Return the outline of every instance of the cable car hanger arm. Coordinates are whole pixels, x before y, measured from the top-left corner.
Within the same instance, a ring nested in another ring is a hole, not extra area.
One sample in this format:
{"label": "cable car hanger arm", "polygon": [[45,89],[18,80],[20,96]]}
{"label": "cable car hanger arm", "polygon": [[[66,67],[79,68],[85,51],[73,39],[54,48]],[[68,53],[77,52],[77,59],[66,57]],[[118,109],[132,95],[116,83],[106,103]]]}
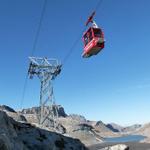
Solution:
{"label": "cable car hanger arm", "polygon": [[89,15],[89,17],[85,24],[87,26],[90,24],[88,23],[92,23],[92,25],[94,28],[98,28],[98,26],[94,20],[93,19],[96,13],[95,10],[91,15],[90,17]]}

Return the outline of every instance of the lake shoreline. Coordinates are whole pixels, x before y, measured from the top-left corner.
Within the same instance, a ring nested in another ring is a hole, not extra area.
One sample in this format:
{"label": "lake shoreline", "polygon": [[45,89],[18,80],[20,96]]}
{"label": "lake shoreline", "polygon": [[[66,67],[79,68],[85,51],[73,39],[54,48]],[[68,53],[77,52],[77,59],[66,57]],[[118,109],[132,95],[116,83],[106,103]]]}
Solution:
{"label": "lake shoreline", "polygon": [[125,135],[118,137],[114,137],[104,138],[104,142],[109,143],[113,143],[128,142],[139,142],[145,139],[146,138],[148,137],[141,135]]}

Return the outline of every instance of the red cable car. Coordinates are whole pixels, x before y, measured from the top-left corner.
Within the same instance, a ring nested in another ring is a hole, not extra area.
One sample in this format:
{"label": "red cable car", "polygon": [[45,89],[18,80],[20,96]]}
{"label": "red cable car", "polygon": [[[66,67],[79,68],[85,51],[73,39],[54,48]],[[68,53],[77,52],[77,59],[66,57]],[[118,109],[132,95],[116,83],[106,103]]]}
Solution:
{"label": "red cable car", "polygon": [[82,55],[85,58],[92,57],[90,56],[97,55],[104,47],[104,42],[105,44],[104,38],[104,34],[103,32],[97,25],[93,20],[93,18],[95,14],[95,13],[94,11],[90,17],[89,16],[87,23],[86,21],[86,26],[90,23],[92,23],[92,26],[90,27],[89,28],[84,34],[82,40],[83,38],[84,47],[84,51]]}

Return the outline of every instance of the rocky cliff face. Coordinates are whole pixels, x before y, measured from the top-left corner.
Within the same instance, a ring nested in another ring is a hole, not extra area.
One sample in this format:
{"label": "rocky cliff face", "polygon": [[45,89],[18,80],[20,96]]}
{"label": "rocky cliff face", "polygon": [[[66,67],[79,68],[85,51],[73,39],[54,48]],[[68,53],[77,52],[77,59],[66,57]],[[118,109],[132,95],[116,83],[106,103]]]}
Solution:
{"label": "rocky cliff face", "polygon": [[[52,108],[54,112],[55,116],[56,114],[55,110],[57,110],[58,116],[59,117],[66,117],[67,115],[64,110],[64,108],[60,105],[53,105],[53,108]],[[33,115],[39,114],[40,110],[40,107],[31,107],[33,108],[24,109],[20,112],[25,115],[26,114],[35,114]],[[45,106],[45,112],[47,112],[49,108],[49,106]]]}
{"label": "rocky cliff face", "polygon": [[137,131],[134,133],[145,136],[147,137],[141,142],[147,143],[150,143],[150,123],[148,123],[144,125]]}
{"label": "rocky cliff face", "polygon": [[149,136],[150,138],[150,123],[148,123],[144,125],[136,132],[140,134],[141,134],[145,136]]}
{"label": "rocky cliff face", "polygon": [[141,124],[135,124],[130,126],[124,127],[123,127],[119,125],[114,123],[109,123],[111,124],[107,124],[107,127],[114,132],[127,133],[125,134],[132,133],[133,133],[139,130],[142,126]]}
{"label": "rocky cliff face", "polygon": [[65,118],[58,118],[59,123],[63,125],[64,126],[66,130],[66,134],[71,137],[77,138],[81,140],[84,144],[89,145],[97,144],[102,142],[103,140],[103,138],[95,132],[93,126],[92,126],[88,124],[87,123],[81,116],[80,120],[78,115],[78,118],[77,116],[75,117],[69,116]]}
{"label": "rocky cliff face", "polygon": [[89,119],[87,123],[91,125],[93,126],[91,127],[93,127],[95,132],[96,132],[102,137],[114,137],[119,136],[119,133],[114,132],[113,130],[106,126],[108,125],[105,124],[101,121],[89,121]]}
{"label": "rocky cliff face", "polygon": [[[59,105],[57,106],[58,105],[54,106],[57,108],[58,114],[57,125],[56,123],[57,132],[59,132],[66,135],[71,137],[80,139],[84,144],[89,145],[101,143],[103,141],[103,137],[109,137],[116,136],[116,133],[115,133],[106,126],[103,122],[99,121],[98,122],[94,121],[89,121],[83,116],[74,114],[68,115],[65,112],[63,107]],[[27,122],[34,123],[38,123],[37,114],[39,113],[40,109],[39,107],[32,107],[34,108],[27,109],[23,109],[21,113],[24,115],[27,121]],[[51,121],[49,120],[47,120],[44,124],[45,127],[51,126]],[[47,108],[48,110],[48,107]]]}
{"label": "rocky cliff face", "polygon": [[[40,107],[31,107],[33,108],[24,109],[20,112],[26,119],[28,123],[34,123],[38,124],[39,120],[38,121],[38,116],[40,113]],[[53,105],[52,110],[54,115],[58,117],[67,117],[67,115],[64,110],[64,108],[60,105]],[[52,127],[52,129],[54,124],[53,121],[51,119],[49,119],[45,121],[44,124],[45,127]],[[65,130],[62,125],[57,122],[57,125],[56,123],[58,131],[62,133],[65,133]],[[49,112],[49,106],[45,106],[45,117]],[[57,109],[57,114],[56,112]]]}
{"label": "rocky cliff face", "polygon": [[17,122],[8,116],[4,111],[0,111],[0,149],[3,150],[55,150],[53,149],[58,150],[86,150],[85,146],[78,140],[76,139],[71,139],[73,138],[63,136],[60,134],[49,131],[45,129],[42,129],[27,123],[23,123]]}
{"label": "rocky cliff face", "polygon": [[[89,145],[96,144],[102,142],[103,138],[94,130],[93,126],[89,125],[87,121],[83,116],[74,114],[68,115],[65,113],[64,108],[59,105],[60,106],[56,106],[58,111],[58,118],[55,124],[55,130],[54,127],[50,125],[53,124],[51,120],[49,120],[45,121],[44,125],[45,126],[43,127],[52,132],[55,132],[60,133],[69,137],[80,139],[84,144]],[[38,124],[37,114],[39,113],[40,109],[39,107],[35,107],[27,109],[23,109],[21,112],[17,112],[11,108],[7,106],[2,106],[0,109],[1,110],[6,112],[8,116],[16,120],[27,125],[32,124],[32,126],[35,126],[41,128]],[[20,123],[17,124],[21,125]],[[48,110],[48,107],[47,108]],[[20,132],[19,133],[20,135]]]}
{"label": "rocky cliff face", "polygon": [[84,116],[75,114],[72,114],[67,117],[73,118],[72,119],[77,121],[81,123],[86,122],[87,122],[86,118]]}
{"label": "rocky cliff face", "polygon": [[8,116],[12,117],[14,120],[18,121],[27,122],[26,118],[21,114],[22,113],[17,112],[13,109],[8,106],[4,105],[0,105],[0,110],[6,112]]}
{"label": "rocky cliff face", "polygon": [[4,105],[0,105],[0,110],[8,112],[16,113],[16,111],[8,106]]}
{"label": "rocky cliff face", "polygon": [[124,127],[123,127],[119,125],[114,123],[109,123],[111,124],[107,124],[107,127],[114,132],[121,132],[122,131]]}
{"label": "rocky cliff face", "polygon": [[114,131],[107,127],[108,126],[101,121],[97,121],[94,126],[95,130],[101,134],[101,136],[106,137],[118,136],[119,135],[114,132]]}
{"label": "rocky cliff face", "polygon": [[131,133],[136,131],[140,129],[142,126],[141,124],[133,124],[135,125],[128,126],[123,128],[122,131],[122,132]]}

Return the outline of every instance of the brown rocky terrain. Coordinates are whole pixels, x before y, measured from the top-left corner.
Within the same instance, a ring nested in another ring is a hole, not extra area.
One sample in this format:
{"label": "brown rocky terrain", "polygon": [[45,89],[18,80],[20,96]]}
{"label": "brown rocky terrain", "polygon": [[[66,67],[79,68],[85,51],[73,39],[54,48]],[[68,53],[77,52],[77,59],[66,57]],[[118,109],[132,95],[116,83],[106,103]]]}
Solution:
{"label": "brown rocky terrain", "polygon": [[[21,143],[21,148],[31,147],[32,144],[36,147],[40,147],[40,144],[35,140],[37,139],[42,140],[41,144],[43,144],[43,140],[46,145],[47,145],[47,139],[51,140],[50,139],[50,137],[54,135],[54,137],[60,137],[58,141],[63,143],[69,143],[67,142],[62,142],[65,140],[64,139],[72,143],[74,142],[72,141],[79,143],[74,145],[82,144],[83,149],[85,148],[83,144],[81,143],[83,143],[87,146],[103,144],[103,141],[105,137],[114,137],[124,135],[127,133],[134,134],[138,134],[143,135],[149,137],[142,142],[150,142],[150,124],[147,124],[141,127],[141,125],[135,125],[127,127],[122,127],[116,124],[105,124],[101,121],[92,121],[86,120],[86,118],[80,115],[73,114],[71,115],[66,114],[64,109],[61,105],[56,105],[58,113],[58,117],[55,125],[56,129],[52,126],[52,122],[50,120],[46,122],[43,126],[38,125],[38,122],[37,115],[39,111],[39,107],[35,107],[27,109],[23,109],[21,112],[17,112],[11,108],[3,105],[4,106],[0,106],[0,114],[4,113],[0,119],[3,120],[3,118],[10,118],[7,120],[11,120],[10,126],[14,126],[12,127],[14,128],[8,127],[8,129],[11,128],[10,130],[14,132],[14,133],[13,134],[8,131],[3,131],[8,133],[5,138],[1,137],[0,138],[0,144],[5,147],[6,147],[7,142],[10,143],[9,142],[13,143],[14,141],[14,134],[15,132],[15,140],[18,140],[19,144]],[[31,140],[28,141],[28,136],[31,136],[32,141],[34,141],[35,145],[32,143],[30,143]],[[52,146],[56,146],[54,140]],[[41,138],[46,137],[45,136],[49,138],[43,139],[45,140],[41,139]],[[42,137],[39,133],[43,132],[42,133]],[[24,139],[23,135],[23,133],[26,138]],[[10,147],[12,147],[13,146],[9,143]],[[5,139],[6,143],[2,140]],[[56,140],[57,142],[57,138],[53,138]],[[23,141],[24,141],[25,139],[25,146]],[[67,149],[67,145],[65,145],[66,149]],[[104,146],[107,148],[107,145]],[[3,130],[3,126],[1,129]],[[7,137],[8,135],[11,137]],[[130,147],[132,147],[131,144]],[[75,139],[80,139],[78,140]],[[76,150],[76,145],[75,148]],[[17,146],[16,149],[17,150]]]}
{"label": "brown rocky terrain", "polygon": [[62,149],[69,150],[86,150],[86,148],[78,139],[74,139],[69,137],[64,136],[55,132],[52,132],[48,130],[45,128],[40,128],[35,126],[28,123],[18,122],[13,119],[6,114],[6,112],[2,111],[0,111],[0,150],[55,150],[64,150]]}
{"label": "brown rocky terrain", "polygon": [[98,121],[96,122],[92,122],[92,124],[91,125],[95,128],[93,129],[103,137],[115,137],[120,135],[117,131],[117,133],[112,130],[113,129],[108,128],[106,124],[105,125],[102,121]]}
{"label": "brown rocky terrain", "polygon": [[93,126],[90,125],[86,123],[87,122],[79,119],[80,118],[76,119],[73,117],[69,116],[65,118],[58,118],[60,124],[61,124],[65,127],[66,131],[66,133],[68,136],[80,139],[83,143],[87,145],[91,145],[99,143],[103,141],[103,138],[94,130]]}
{"label": "brown rocky terrain", "polygon": [[[98,122],[94,121],[90,121],[86,120],[86,118],[80,115],[73,114],[71,115],[67,115],[64,110],[64,108],[59,105],[58,104],[58,108],[57,105],[55,106],[58,112],[58,120],[57,118],[58,131],[56,132],[60,132],[63,134],[71,137],[80,139],[84,144],[89,145],[97,144],[103,142],[103,137],[109,137],[118,136],[118,133],[116,133],[109,129],[103,122],[99,121]],[[37,107],[32,107],[34,108],[24,109],[23,109],[21,113],[24,117],[25,115],[26,120],[31,123],[37,123],[37,114],[39,110],[39,108]],[[49,127],[47,126],[51,123],[50,122],[46,122],[45,126]]]}
{"label": "brown rocky terrain", "polygon": [[26,118],[22,115],[22,113],[17,112],[13,109],[5,105],[0,105],[0,110],[6,112],[8,116],[12,117],[14,120],[19,121],[27,122]]}

